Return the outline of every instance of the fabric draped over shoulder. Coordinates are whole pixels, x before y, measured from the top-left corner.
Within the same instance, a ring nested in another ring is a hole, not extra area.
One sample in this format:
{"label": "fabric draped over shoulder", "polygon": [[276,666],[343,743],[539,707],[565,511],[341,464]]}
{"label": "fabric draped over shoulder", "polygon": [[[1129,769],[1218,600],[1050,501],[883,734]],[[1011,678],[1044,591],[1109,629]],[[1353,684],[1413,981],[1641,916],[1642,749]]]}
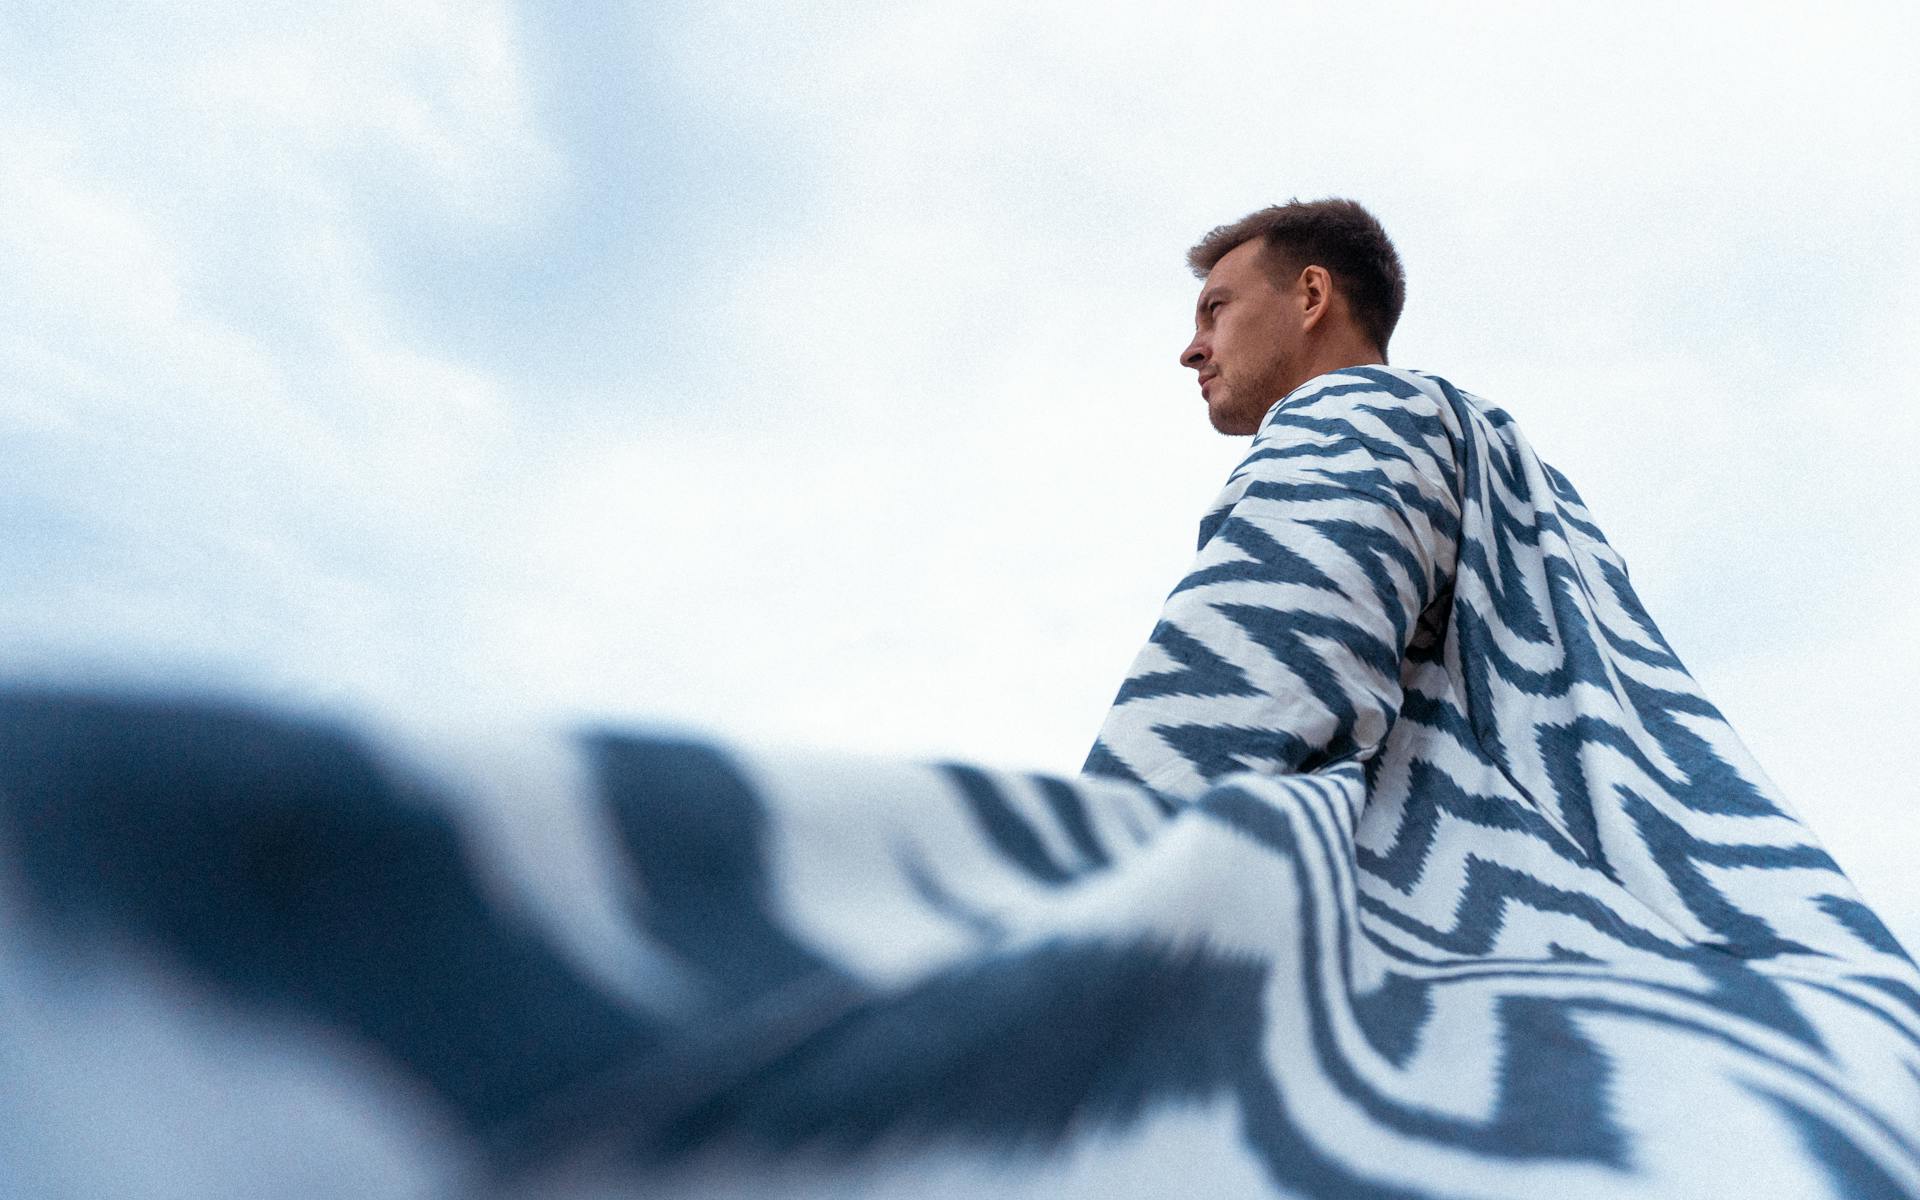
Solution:
{"label": "fabric draped over shoulder", "polygon": [[1202,522],[1198,558],[1172,595],[1118,696],[1085,769],[1187,796],[1234,769],[1301,771],[1378,754],[1401,709],[1401,665],[1431,609],[1444,605],[1452,586],[1460,521],[1460,475],[1449,425],[1457,419],[1444,403],[1382,371],[1377,378],[1346,378],[1295,395],[1272,409],[1244,459]]}

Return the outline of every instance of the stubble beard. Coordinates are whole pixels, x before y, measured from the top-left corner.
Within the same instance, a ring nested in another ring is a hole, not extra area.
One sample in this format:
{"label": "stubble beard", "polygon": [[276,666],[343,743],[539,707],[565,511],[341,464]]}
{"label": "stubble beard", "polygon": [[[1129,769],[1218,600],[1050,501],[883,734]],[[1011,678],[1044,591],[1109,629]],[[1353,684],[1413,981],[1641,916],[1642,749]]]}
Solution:
{"label": "stubble beard", "polygon": [[1268,364],[1259,376],[1243,382],[1221,376],[1219,386],[1223,393],[1217,406],[1209,405],[1209,418],[1216,431],[1229,436],[1249,436],[1257,433],[1266,414],[1286,393],[1286,368],[1284,363],[1276,361]]}

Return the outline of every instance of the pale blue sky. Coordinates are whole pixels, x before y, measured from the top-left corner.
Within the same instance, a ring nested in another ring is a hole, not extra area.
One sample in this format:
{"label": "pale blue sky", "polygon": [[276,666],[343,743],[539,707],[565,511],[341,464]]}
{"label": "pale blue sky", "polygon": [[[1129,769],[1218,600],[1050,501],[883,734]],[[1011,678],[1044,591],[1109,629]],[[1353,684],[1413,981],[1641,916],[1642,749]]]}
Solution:
{"label": "pale blue sky", "polygon": [[217,682],[306,704],[395,704],[446,712],[589,712],[691,723],[741,737],[1072,770],[1191,547],[1195,522],[1241,448],[1209,431],[1189,374],[1178,367],[1195,289],[1181,254],[1206,228],[1287,196],[1354,195],[1381,215],[1407,260],[1411,298],[1391,355],[1502,404],[1591,502],[1665,631],[1773,775],[1910,944],[1920,944],[1908,700],[1916,673],[1915,328],[1920,322],[1920,99],[1908,61],[1920,24],[1906,5],[1832,5],[1817,19],[1767,5],[1478,6],[1464,17],[1427,5],[649,5],[630,9],[370,1],[277,16],[252,5],[11,5],[0,16],[0,586],[0,649],[20,673]]}

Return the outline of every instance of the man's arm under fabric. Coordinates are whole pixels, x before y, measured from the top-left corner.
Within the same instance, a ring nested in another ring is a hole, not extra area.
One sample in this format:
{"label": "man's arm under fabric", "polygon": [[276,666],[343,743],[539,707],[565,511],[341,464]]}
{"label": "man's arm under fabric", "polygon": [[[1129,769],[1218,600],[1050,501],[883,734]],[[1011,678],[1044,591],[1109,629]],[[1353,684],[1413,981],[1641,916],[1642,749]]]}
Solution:
{"label": "man's arm under fabric", "polygon": [[1136,658],[1083,769],[1086,773],[1136,781],[1172,795],[1192,796],[1220,776],[1242,769],[1303,773],[1342,760],[1364,760],[1379,749],[1400,707],[1402,656],[1430,640],[1427,624],[1443,629],[1456,556],[1459,506],[1451,413],[1442,402],[1390,372],[1358,367],[1312,379],[1274,407],[1201,527],[1198,557],[1170,595],[1147,644]]}

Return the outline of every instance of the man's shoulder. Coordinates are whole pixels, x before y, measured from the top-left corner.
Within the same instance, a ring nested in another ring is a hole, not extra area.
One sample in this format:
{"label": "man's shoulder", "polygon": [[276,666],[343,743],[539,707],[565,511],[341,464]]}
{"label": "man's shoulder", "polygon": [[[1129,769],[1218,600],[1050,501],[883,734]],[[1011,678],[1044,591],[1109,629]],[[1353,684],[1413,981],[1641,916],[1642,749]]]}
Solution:
{"label": "man's shoulder", "polygon": [[1326,487],[1337,475],[1351,483],[1372,471],[1401,476],[1436,495],[1453,492],[1457,483],[1461,440],[1478,436],[1470,431],[1480,418],[1477,407],[1469,408],[1471,398],[1437,375],[1403,368],[1373,364],[1343,368],[1308,380],[1270,408],[1246,455],[1231,476],[1216,505],[1229,504],[1260,484],[1297,483],[1306,473]]}
{"label": "man's shoulder", "polygon": [[1351,436],[1359,427],[1382,428],[1402,435],[1437,434],[1460,429],[1470,397],[1436,374],[1401,367],[1373,364],[1341,368],[1315,377],[1300,385],[1268,409],[1255,441],[1296,440],[1316,434],[1333,437]]}

